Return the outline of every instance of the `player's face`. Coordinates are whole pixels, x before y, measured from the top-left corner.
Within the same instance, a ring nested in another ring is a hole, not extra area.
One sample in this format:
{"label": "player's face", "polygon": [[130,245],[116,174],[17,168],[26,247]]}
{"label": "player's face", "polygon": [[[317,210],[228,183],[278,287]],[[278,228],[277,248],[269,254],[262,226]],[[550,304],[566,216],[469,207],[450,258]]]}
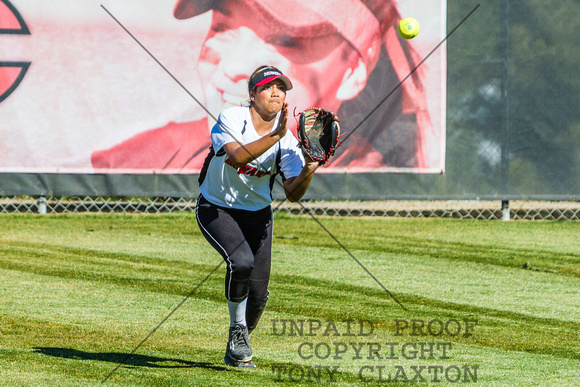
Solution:
{"label": "player's face", "polygon": [[233,4],[226,15],[214,10],[211,29],[202,47],[198,69],[205,94],[207,107],[212,113],[217,114],[226,107],[243,105],[248,99],[247,81],[252,72],[259,66],[265,64],[275,66],[291,79],[293,86],[292,92],[288,96],[289,105],[297,107],[299,111],[311,106],[323,106],[332,110],[338,110],[338,101],[334,98],[348,66],[346,55],[348,44],[339,34],[328,34],[322,37],[312,38],[294,38],[278,24],[274,27],[266,24],[255,14],[246,11],[243,5],[238,6],[236,2],[229,2]]}
{"label": "player's face", "polygon": [[264,85],[257,86],[254,93],[251,95],[255,98],[254,103],[259,110],[267,112],[271,114],[276,114],[281,110],[286,99],[286,88],[283,82],[279,80],[275,80]]}

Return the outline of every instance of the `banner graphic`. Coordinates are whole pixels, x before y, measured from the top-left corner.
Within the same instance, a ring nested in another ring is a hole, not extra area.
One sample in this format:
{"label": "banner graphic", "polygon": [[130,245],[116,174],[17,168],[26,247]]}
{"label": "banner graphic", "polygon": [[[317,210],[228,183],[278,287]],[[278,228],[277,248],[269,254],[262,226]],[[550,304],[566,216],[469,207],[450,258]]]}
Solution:
{"label": "banner graphic", "polygon": [[[268,64],[278,67],[291,79],[295,87],[286,94],[290,112],[299,112],[313,105],[337,112],[346,139],[329,166],[319,171],[325,173],[394,172],[441,173],[445,167],[446,49],[444,44],[417,67],[446,36],[446,2],[442,0],[411,1],[371,0],[77,0],[0,0],[0,173],[177,174],[198,174],[210,146],[209,132],[220,112],[227,107],[248,104],[247,78],[259,65]],[[399,19],[409,16],[416,18],[421,26],[419,35],[410,41],[400,37],[396,29]],[[288,125],[295,134],[296,123],[292,114]]]}

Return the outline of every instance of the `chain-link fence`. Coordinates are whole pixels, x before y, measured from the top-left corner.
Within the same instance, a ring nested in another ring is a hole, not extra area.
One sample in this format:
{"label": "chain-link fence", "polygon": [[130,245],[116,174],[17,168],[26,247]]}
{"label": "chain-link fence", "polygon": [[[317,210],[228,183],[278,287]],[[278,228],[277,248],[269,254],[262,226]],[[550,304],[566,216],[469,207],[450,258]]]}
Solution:
{"label": "chain-link fence", "polygon": [[[276,200],[272,206],[276,212],[298,215],[333,216],[403,217],[408,218],[447,218],[493,220],[580,220],[580,202],[546,201],[481,201],[477,200],[441,201],[406,201],[400,200],[366,201],[357,200],[345,201],[306,200],[298,203]],[[196,198],[146,197],[29,197],[23,196],[7,197],[0,197],[0,213],[60,214],[65,213],[117,213],[142,214],[195,211]]]}

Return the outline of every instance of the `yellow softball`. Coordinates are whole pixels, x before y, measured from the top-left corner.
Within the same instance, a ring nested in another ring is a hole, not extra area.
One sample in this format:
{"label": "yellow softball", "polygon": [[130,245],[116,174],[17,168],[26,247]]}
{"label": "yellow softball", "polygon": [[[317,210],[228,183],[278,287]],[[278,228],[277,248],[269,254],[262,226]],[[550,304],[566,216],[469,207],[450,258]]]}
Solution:
{"label": "yellow softball", "polygon": [[400,35],[405,39],[412,39],[416,37],[419,33],[420,28],[419,24],[417,20],[411,17],[403,18],[399,23],[398,30]]}

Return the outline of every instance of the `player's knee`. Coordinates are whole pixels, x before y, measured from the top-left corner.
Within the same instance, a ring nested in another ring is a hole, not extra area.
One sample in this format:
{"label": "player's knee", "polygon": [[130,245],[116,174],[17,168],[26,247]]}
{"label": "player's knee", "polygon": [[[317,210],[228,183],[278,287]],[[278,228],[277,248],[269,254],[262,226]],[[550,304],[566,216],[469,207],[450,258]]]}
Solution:
{"label": "player's knee", "polygon": [[254,265],[253,259],[240,259],[236,264],[233,268],[233,276],[238,280],[245,280],[250,278]]}

